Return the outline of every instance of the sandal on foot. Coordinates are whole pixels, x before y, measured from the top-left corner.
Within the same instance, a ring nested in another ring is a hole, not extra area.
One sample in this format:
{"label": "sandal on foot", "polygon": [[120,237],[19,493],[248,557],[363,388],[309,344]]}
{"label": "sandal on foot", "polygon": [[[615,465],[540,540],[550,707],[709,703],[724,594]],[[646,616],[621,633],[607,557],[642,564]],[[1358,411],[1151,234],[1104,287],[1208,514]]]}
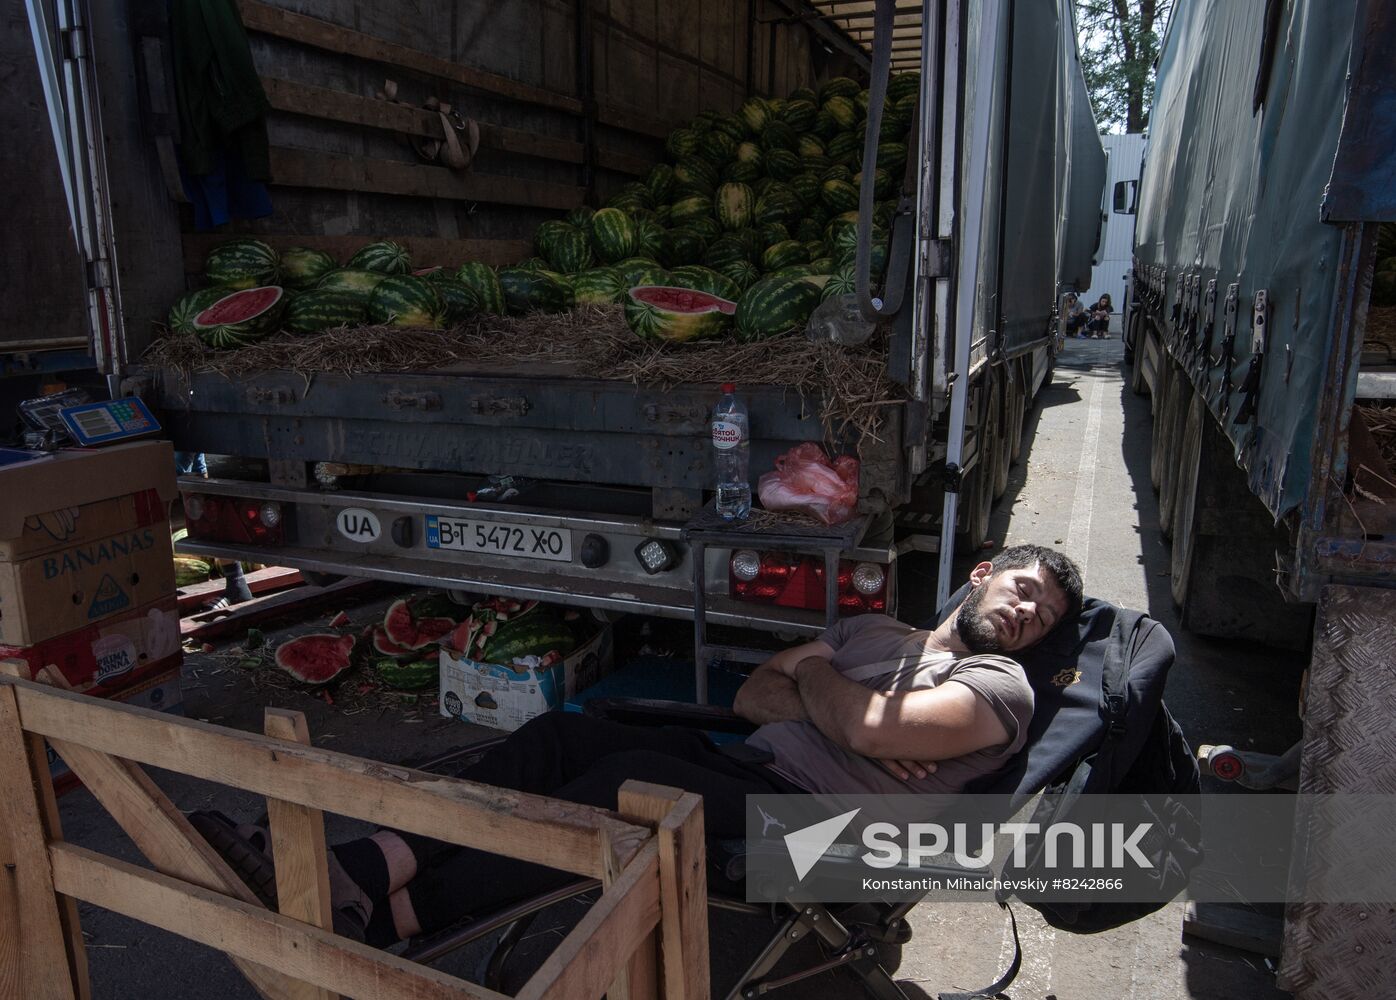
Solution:
{"label": "sandal on foot", "polygon": [[271,856],[260,848],[257,843],[240,833],[237,824],[223,813],[211,810],[191,812],[187,817],[193,827],[214,849],[265,906],[273,911],[278,909],[274,866]]}

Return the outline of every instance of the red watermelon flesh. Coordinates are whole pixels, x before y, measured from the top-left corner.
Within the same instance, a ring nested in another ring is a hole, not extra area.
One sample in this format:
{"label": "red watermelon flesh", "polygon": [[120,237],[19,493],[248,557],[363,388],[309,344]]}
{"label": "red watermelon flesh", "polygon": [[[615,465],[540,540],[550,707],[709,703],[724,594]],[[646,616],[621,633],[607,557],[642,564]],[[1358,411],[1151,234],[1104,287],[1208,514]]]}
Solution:
{"label": "red watermelon flesh", "polygon": [[400,599],[390,606],[385,616],[383,627],[386,638],[395,645],[409,651],[419,650],[449,635],[457,624],[453,619],[441,617],[414,618],[408,599]]}
{"label": "red watermelon flesh", "polygon": [[307,685],[322,685],[328,683],[352,666],[355,640],[353,635],[312,634],[293,639],[281,644],[276,650],[275,659],[278,667]]}
{"label": "red watermelon flesh", "polygon": [[709,312],[715,309],[727,315],[735,314],[737,303],[700,291],[668,286],[640,286],[630,290],[631,296],[638,300],[669,311],[682,313],[689,312],[698,313]]}
{"label": "red watermelon flesh", "polygon": [[195,319],[196,326],[217,326],[242,322],[261,313],[276,303],[283,293],[279,287],[270,286],[244,290],[224,297],[199,313]]}
{"label": "red watermelon flesh", "polygon": [[388,635],[381,624],[371,628],[369,637],[375,652],[384,656],[395,657],[406,657],[413,653],[413,649],[396,644]]}

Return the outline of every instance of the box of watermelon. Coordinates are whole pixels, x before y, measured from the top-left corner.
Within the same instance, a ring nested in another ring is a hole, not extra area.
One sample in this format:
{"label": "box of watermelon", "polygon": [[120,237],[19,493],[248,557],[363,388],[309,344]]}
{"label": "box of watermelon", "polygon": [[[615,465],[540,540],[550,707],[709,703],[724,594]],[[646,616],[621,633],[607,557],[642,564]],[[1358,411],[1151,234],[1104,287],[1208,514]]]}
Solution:
{"label": "box of watermelon", "polygon": [[611,671],[613,653],[611,628],[594,621],[590,615],[553,605],[494,598],[476,605],[472,616],[440,643],[440,710],[442,715],[512,732],[542,712],[561,708],[567,700]]}

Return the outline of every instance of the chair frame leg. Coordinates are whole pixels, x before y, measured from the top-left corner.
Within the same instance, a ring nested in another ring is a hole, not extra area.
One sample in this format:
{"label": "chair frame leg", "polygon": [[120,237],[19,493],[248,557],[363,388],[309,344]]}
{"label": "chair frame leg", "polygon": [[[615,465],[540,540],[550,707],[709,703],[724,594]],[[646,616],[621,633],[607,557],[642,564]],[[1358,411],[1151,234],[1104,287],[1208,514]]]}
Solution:
{"label": "chair frame leg", "polygon": [[[726,1000],[753,1000],[781,988],[843,966],[858,976],[872,995],[879,1000],[907,1000],[905,994],[881,965],[875,945],[870,941],[857,941],[852,933],[824,906],[816,904],[791,906],[791,912],[768,943],[748,967],[728,995]],[[810,933],[814,934],[835,953],[828,961],[796,971],[788,976],[771,979],[766,978],[791,947]]]}

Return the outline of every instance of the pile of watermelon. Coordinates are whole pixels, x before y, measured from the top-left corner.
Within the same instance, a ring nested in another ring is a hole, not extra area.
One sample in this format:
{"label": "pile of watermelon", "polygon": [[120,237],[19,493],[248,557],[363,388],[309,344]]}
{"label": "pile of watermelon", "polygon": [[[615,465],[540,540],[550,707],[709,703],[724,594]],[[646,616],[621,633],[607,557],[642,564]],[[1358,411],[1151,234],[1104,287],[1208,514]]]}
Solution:
{"label": "pile of watermelon", "polygon": [[821,300],[853,292],[858,193],[864,170],[872,170],[876,196],[872,264],[876,282],[887,264],[888,233],[907,159],[907,135],[917,112],[919,76],[909,72],[890,79],[874,164],[863,164],[868,93],[850,78],[834,78],[814,89],[798,89],[784,99],[751,97],[734,113],[704,112],[666,138],[666,158],[642,180],[626,184],[599,210],[584,206],[539,226],[532,241],[537,255],[514,266],[495,269],[476,261],[454,268],[416,266],[405,248],[389,240],[367,244],[342,263],[320,250],[297,247],[280,252],[256,238],[237,239],[215,246],[204,263],[208,287],[184,295],[169,311],[170,329],[195,334],[217,350],[240,347],[282,330],[298,335],[367,324],[439,329],[482,313],[562,312],[581,305],[622,304],[631,330],[647,340],[679,342],[716,337],[734,329],[739,340],[759,340],[803,328]]}

